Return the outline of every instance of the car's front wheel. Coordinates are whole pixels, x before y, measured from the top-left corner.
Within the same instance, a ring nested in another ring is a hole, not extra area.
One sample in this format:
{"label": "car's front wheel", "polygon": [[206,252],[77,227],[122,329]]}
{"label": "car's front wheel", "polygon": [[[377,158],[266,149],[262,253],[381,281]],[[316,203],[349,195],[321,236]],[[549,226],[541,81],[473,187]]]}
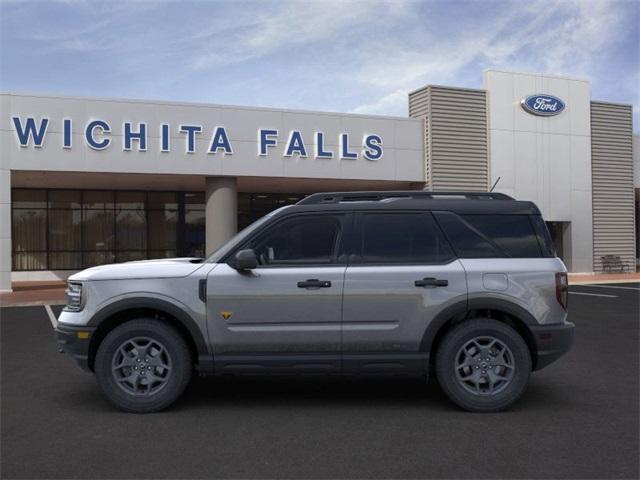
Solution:
{"label": "car's front wheel", "polygon": [[513,404],[523,393],[527,386],[531,370],[531,356],[527,345],[518,332],[508,325],[492,319],[474,319],[465,321],[451,329],[442,340],[436,354],[436,374],[439,384],[450,399],[461,407],[469,411],[490,412],[504,410]]}
{"label": "car's front wheel", "polygon": [[167,408],[181,395],[189,382],[192,370],[192,361],[188,346],[179,332],[170,326],[153,319],[135,319],[120,325],[107,334],[99,346],[95,359],[95,372],[98,384],[110,401],[120,409],[128,412],[145,413],[154,412]]}

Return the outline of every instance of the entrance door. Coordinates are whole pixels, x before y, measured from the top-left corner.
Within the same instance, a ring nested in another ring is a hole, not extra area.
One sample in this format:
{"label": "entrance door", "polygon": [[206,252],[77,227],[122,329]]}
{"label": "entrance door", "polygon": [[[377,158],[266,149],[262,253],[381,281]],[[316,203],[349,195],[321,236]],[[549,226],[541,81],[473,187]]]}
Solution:
{"label": "entrance door", "polygon": [[428,353],[421,350],[421,342],[430,321],[446,307],[467,300],[466,275],[461,263],[457,260],[430,213],[416,212],[386,212],[362,213],[357,216],[354,236],[356,253],[351,256],[345,277],[343,308],[343,370],[348,371],[424,371],[427,367]]}
{"label": "entrance door", "polygon": [[274,370],[279,371],[338,371],[340,367],[341,311],[344,274],[347,267],[338,263],[344,216],[336,214],[305,214],[286,218],[268,227],[240,246],[238,250],[252,248],[260,261],[257,269],[241,272],[225,264],[218,264],[209,274],[207,282],[207,312],[210,342],[213,346],[216,369],[221,372]]}
{"label": "entrance door", "polygon": [[549,231],[551,237],[556,251],[556,255],[564,261],[564,248],[563,250],[564,237],[563,233],[566,228],[567,222],[545,222]]}

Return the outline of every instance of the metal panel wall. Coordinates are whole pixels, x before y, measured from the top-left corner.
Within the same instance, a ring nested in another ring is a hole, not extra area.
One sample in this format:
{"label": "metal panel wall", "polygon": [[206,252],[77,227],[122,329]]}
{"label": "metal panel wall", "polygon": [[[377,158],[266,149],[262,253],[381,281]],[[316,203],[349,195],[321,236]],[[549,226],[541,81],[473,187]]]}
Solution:
{"label": "metal panel wall", "polygon": [[594,268],[596,272],[602,271],[602,255],[619,255],[633,272],[635,265],[635,232],[632,141],[632,106],[599,102],[591,102],[591,131],[593,206],[593,226]]}
{"label": "metal panel wall", "polygon": [[486,92],[481,90],[434,86],[427,86],[409,94],[409,116],[425,119],[425,135],[426,177],[427,187],[434,190],[461,190],[486,191],[488,187],[488,138]]}

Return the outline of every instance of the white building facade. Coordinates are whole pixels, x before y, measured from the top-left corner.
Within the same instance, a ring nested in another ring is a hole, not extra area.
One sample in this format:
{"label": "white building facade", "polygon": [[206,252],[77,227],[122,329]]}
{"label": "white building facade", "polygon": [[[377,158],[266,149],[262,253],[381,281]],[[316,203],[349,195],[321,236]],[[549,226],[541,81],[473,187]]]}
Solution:
{"label": "white building facade", "polygon": [[[635,263],[635,231],[631,145],[631,106],[592,102],[587,80],[487,70],[483,90],[428,86],[409,94],[409,117],[389,117],[181,103],[67,97],[5,93],[0,98],[0,290],[10,290],[12,281],[60,279],[91,265],[149,258],[206,255],[242,227],[271,210],[316,191],[406,189],[461,190],[488,190],[496,181],[495,190],[538,203],[551,229],[559,252],[572,271],[587,272],[603,268],[597,257],[604,252],[620,255],[624,262]],[[608,165],[619,176],[612,186],[600,180]],[[561,111],[536,112],[535,101],[546,103],[541,109],[561,107]],[[529,97],[532,107],[527,111],[521,102]],[[613,199],[613,212],[606,211],[609,199]],[[547,99],[558,99],[555,107]]]}

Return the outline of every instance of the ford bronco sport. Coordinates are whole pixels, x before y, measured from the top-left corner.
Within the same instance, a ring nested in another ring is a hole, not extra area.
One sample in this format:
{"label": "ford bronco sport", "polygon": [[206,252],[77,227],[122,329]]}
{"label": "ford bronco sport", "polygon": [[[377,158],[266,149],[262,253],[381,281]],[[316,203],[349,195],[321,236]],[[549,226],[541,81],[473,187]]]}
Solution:
{"label": "ford bronco sport", "polygon": [[435,375],[446,395],[459,406],[470,411],[499,411],[512,405],[525,391],[531,371],[542,369],[571,348],[575,326],[567,321],[568,278],[564,264],[556,257],[548,231],[536,205],[496,193],[438,193],[422,191],[389,192],[314,193],[294,205],[280,208],[247,227],[206,259],[185,258],[134,262],[89,268],[68,278],[67,303],[57,325],[58,345],[83,368],[94,373],[104,394],[120,409],[133,412],[159,411],[171,405],[183,392],[194,370],[201,374],[335,373]]}

